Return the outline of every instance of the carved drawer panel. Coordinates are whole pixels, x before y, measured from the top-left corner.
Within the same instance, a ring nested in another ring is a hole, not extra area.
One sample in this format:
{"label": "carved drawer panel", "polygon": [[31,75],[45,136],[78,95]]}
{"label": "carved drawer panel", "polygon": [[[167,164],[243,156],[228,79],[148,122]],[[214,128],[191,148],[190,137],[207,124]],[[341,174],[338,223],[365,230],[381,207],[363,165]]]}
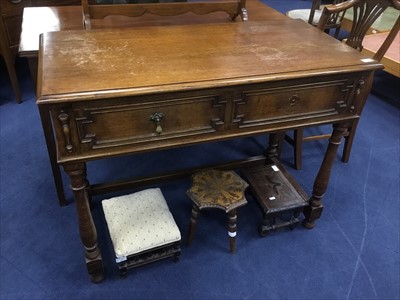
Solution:
{"label": "carved drawer panel", "polygon": [[340,119],[339,115],[351,118],[356,114],[358,94],[364,81],[358,77],[339,79],[335,78],[314,83],[311,79],[301,83],[297,80],[283,87],[282,82],[278,81],[266,84],[249,84],[236,89],[226,87],[195,92],[191,91],[181,93],[144,95],[128,98],[113,98],[74,102],[68,105],[53,105],[52,112],[59,146],[58,150],[59,160],[72,160],[78,155],[84,154],[94,157],[167,148],[226,138],[234,134],[238,137],[257,132],[265,132],[281,130],[289,126],[308,125],[331,122]]}
{"label": "carved drawer panel", "polygon": [[323,117],[352,112],[354,109],[351,102],[355,98],[351,96],[354,92],[354,80],[339,80],[335,81],[308,84],[296,85],[284,88],[278,87],[248,91],[244,91],[240,100],[236,100],[234,106],[234,121],[239,128],[243,128],[253,126],[261,126],[281,122],[293,121],[303,119]]}
{"label": "carved drawer panel", "polygon": [[213,133],[224,128],[225,108],[225,101],[220,101],[217,96],[205,96],[137,103],[133,101],[115,101],[111,107],[107,102],[91,103],[90,108],[86,105],[75,104],[73,108],[80,144],[83,151],[88,150],[138,144],[153,141],[168,140],[183,137]]}

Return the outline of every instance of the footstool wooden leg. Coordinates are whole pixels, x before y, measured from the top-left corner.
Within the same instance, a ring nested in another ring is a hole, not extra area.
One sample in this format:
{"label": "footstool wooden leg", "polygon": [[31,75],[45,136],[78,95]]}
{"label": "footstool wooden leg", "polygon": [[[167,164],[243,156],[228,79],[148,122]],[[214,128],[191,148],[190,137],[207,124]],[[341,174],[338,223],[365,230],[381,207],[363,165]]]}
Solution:
{"label": "footstool wooden leg", "polygon": [[190,222],[188,240],[188,246],[190,246],[191,245],[194,234],[199,213],[199,209],[197,205],[193,203],[192,208],[192,212]]}
{"label": "footstool wooden leg", "polygon": [[236,209],[229,211],[228,214],[228,233],[230,241],[230,250],[232,254],[235,253],[235,249],[236,247],[235,243],[236,239],[236,224],[237,220]]}
{"label": "footstool wooden leg", "polygon": [[118,264],[119,269],[120,277],[124,279],[127,277],[127,261],[125,261],[123,262]]}
{"label": "footstool wooden leg", "polygon": [[259,235],[262,237],[266,236],[271,228],[270,221],[270,219],[268,215],[264,212],[263,213],[263,219],[262,223],[259,227]]}

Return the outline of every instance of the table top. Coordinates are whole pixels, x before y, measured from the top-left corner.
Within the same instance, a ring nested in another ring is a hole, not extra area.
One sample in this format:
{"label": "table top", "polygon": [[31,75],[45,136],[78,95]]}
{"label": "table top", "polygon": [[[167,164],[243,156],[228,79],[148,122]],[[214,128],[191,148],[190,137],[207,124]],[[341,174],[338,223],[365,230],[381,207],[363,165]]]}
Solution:
{"label": "table top", "polygon": [[22,29],[21,33],[19,49],[19,55],[22,57],[37,57],[39,46],[39,35],[44,32],[74,30],[83,29],[83,23],[82,8],[79,6],[59,6],[57,7],[25,7],[23,13]]}
{"label": "table top", "polygon": [[[58,6],[56,7],[28,7],[24,8],[21,35],[19,49],[19,55],[23,57],[37,57],[39,46],[39,35],[45,32],[62,31],[69,30],[84,29],[82,6]],[[172,25],[212,23],[224,23],[229,22],[227,13],[221,12],[215,12],[205,15],[198,15],[191,13],[187,13],[183,15],[169,17],[167,16],[158,16],[147,14],[136,18],[132,18],[121,16],[111,16],[104,19],[98,19],[90,21],[93,29],[100,29],[125,27]],[[247,1],[246,7],[248,11],[250,21],[261,21],[267,19],[283,19],[285,16],[269,7],[258,0]],[[236,22],[241,22],[239,17]]]}
{"label": "table top", "polygon": [[261,82],[272,80],[307,77],[327,74],[376,69],[382,66],[364,55],[302,21],[284,18],[277,20],[267,20],[260,22],[241,22],[218,24],[199,24],[183,26],[161,26],[83,31],[52,32],[43,34],[39,56],[39,69],[38,104],[64,101],[85,100],[143,94],[189,90]]}
{"label": "table top", "polygon": [[[385,70],[394,75],[400,78],[400,32],[398,32],[395,38],[385,54],[381,62],[385,65]],[[388,36],[389,32],[380,33],[367,35],[366,35],[363,41],[363,52],[368,55],[373,56],[378,50]]]}

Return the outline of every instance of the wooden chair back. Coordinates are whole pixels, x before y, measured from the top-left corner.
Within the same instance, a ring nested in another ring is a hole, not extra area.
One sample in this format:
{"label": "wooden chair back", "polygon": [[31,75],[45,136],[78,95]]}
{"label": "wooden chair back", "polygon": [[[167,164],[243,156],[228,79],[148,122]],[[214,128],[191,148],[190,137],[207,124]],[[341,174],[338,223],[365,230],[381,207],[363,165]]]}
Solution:
{"label": "wooden chair back", "polygon": [[[400,9],[400,1],[396,0],[349,0],[338,4],[325,6],[317,26],[320,30],[325,31],[333,15],[342,13],[351,8],[353,9],[353,21],[351,30],[345,43],[361,52],[363,48],[362,44],[365,36],[372,25],[382,14],[388,7],[392,7],[398,10]],[[294,131],[293,138],[288,135],[283,136],[285,140],[294,147],[295,165],[295,169],[301,169],[302,163],[302,143],[306,141],[312,141],[330,138],[331,134],[325,134],[304,136],[304,128],[299,128]],[[381,61],[400,29],[400,15],[384,41],[373,57],[376,61]],[[358,119],[354,119],[345,136],[345,140],[342,158],[342,162],[348,162],[350,155],[352,146],[358,123]]]}
{"label": "wooden chair back", "polygon": [[82,0],[82,5],[84,16],[84,25],[86,29],[91,29],[91,19],[101,19],[110,16],[117,15],[131,17],[138,17],[147,14],[151,14],[161,16],[175,16],[191,12],[200,15],[206,14],[219,11],[223,11],[227,13],[232,21],[236,19],[236,17],[240,15],[243,21],[247,21],[247,11],[245,5],[247,0],[203,0],[192,2],[177,0],[178,2],[169,2],[159,3],[159,0],[155,0],[158,2],[144,3],[120,4],[95,4],[88,0]]}
{"label": "wooden chair back", "polygon": [[[321,0],[312,0],[312,4],[310,9],[296,9],[286,12],[287,16],[293,19],[299,19],[309,23],[315,27],[318,23],[322,14],[323,6],[321,6]],[[335,29],[334,35],[337,39],[340,30],[345,13],[345,11],[341,11],[343,12],[335,13],[331,14],[329,19],[325,26],[325,30],[328,34],[331,29]],[[342,2],[346,0],[334,0],[330,3],[337,4]]]}
{"label": "wooden chair back", "polygon": [[[400,1],[396,0],[349,0],[339,4],[326,6],[324,9],[317,27],[321,30],[324,30],[330,19],[331,15],[339,13],[351,8],[353,9],[353,18],[351,30],[346,40],[346,44],[360,51],[363,49],[362,42],[369,29],[372,25],[382,14],[388,7],[392,7],[400,11]],[[374,56],[374,59],[380,61],[393,41],[400,29],[400,15],[386,39]]]}
{"label": "wooden chair back", "polygon": [[[343,12],[333,13],[331,14],[329,19],[325,26],[325,30],[340,28],[345,12],[346,11],[341,11]],[[308,21],[309,24],[315,24],[314,21],[315,12],[321,9],[321,0],[313,0],[309,18]],[[333,0],[331,5],[335,5],[343,2],[346,0]]]}

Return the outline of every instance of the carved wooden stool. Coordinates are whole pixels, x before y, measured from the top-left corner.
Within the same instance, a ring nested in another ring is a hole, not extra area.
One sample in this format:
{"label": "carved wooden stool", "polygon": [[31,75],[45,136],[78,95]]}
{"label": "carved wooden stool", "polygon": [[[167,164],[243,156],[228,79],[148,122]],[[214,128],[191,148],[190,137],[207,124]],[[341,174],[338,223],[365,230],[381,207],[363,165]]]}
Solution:
{"label": "carved wooden stool", "polygon": [[192,200],[193,204],[189,230],[188,245],[190,245],[192,241],[199,212],[201,210],[205,208],[218,208],[224,210],[228,215],[228,233],[230,241],[230,248],[231,254],[235,252],[236,223],[237,219],[236,210],[247,203],[244,192],[248,185],[245,181],[234,172],[232,171],[204,170],[194,174],[192,177],[192,185],[187,192],[188,197]]}
{"label": "carved wooden stool", "polygon": [[160,189],[156,188],[145,190],[128,195],[107,199],[102,201],[103,210],[113,245],[116,258],[121,277],[125,277],[128,269],[132,268],[158,260],[169,257],[173,257],[177,261],[181,252],[180,247],[181,234],[176,224]]}
{"label": "carved wooden stool", "polygon": [[241,170],[241,174],[249,183],[251,192],[256,199],[263,212],[263,221],[259,229],[259,235],[266,236],[269,232],[288,227],[292,229],[300,222],[298,217],[308,205],[307,195],[300,186],[277,160],[273,159],[270,164],[248,168]]}

